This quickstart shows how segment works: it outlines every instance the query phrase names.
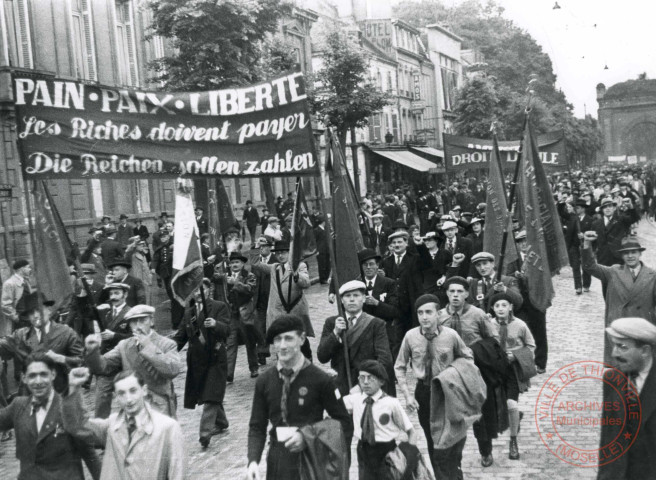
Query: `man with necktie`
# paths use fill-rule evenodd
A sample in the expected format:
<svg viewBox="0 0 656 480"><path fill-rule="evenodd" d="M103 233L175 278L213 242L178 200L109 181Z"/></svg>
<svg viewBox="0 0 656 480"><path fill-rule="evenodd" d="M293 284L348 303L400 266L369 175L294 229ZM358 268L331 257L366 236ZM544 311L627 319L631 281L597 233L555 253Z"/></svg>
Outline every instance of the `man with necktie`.
<svg viewBox="0 0 656 480"><path fill-rule="evenodd" d="M381 257L388 255L388 237L391 232L382 224L385 217L382 213L376 213L372 215L372 219L374 226L370 242L371 244L371 248L377 252Z"/></svg>
<svg viewBox="0 0 656 480"><path fill-rule="evenodd" d="M595 238L593 232L585 232L583 250L583 268L593 276L599 278L606 287L606 311L605 322L607 326L614 320L625 317L638 317L643 318L656 325L656 271L644 264L641 260L642 252L646 249L641 246L636 237L628 237L622 241L621 247L616 252L622 256L623 265L604 266L596 262L590 246ZM605 362L610 363L612 359L611 354L611 346L607 340L605 346Z"/></svg>
<svg viewBox="0 0 656 480"><path fill-rule="evenodd" d="M0 409L0 431L14 429L16 433L16 456L20 462L19 479L32 480L54 479L81 480L85 478L81 460L84 460L94 480L100 478L101 463L92 444L76 438L64 430L60 407L63 398L54 389L54 381L57 376L57 364L42 351L27 356L24 363L25 369L23 373L24 383L27 389L27 395L16 397L8 407Z"/></svg>
<svg viewBox="0 0 656 480"><path fill-rule="evenodd" d="M97 306L100 311L105 310L101 314L101 318L104 329L100 333L101 341L100 354L103 355L113 349L122 340L132 336L132 332L125 316L130 309L126 302L130 286L126 284L116 282L105 287L109 296L109 305L105 304ZM97 375L96 383L95 416L99 418L108 418L110 413L114 390L113 375Z"/></svg>
<svg viewBox="0 0 656 480"><path fill-rule="evenodd" d="M618 209L614 200L610 197L606 197L600 201L600 209L602 214L602 218L597 220L593 223L592 229L596 232L597 236L595 242L597 261L600 265L611 266L622 263L621 253L617 250L620 248L622 239L631 234L631 225L640 221L640 216L629 198L627 206L623 205Z"/></svg>
<svg viewBox="0 0 656 480"><path fill-rule="evenodd" d="M378 360L388 372L389 378L393 378L393 362L384 321L368 314L363 311L365 300L366 286L362 281L355 280L343 284L339 290L340 300L343 304L345 317L337 316L328 317L325 322L319 346L317 350L317 357L322 364L330 362L331 368L337 372L336 382L340 391L345 396L353 385L349 385L344 352L344 342L346 342L349 354L349 362L351 382L357 378L359 364L365 360ZM395 395L395 387L392 381L384 387L387 394Z"/></svg>
<svg viewBox="0 0 656 480"><path fill-rule="evenodd" d="M470 264L472 256L472 241L460 235L456 222L449 220L444 222L441 228L445 236L442 246L452 256L459 253L463 254L464 256L459 265L458 275L465 277L473 276L473 272L470 268Z"/></svg>

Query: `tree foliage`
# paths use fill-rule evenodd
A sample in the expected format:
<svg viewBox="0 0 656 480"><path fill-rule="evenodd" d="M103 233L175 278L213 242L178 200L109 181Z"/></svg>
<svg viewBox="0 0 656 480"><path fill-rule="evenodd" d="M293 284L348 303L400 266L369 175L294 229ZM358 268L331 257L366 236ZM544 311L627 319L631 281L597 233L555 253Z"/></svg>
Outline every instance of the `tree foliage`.
<svg viewBox="0 0 656 480"><path fill-rule="evenodd" d="M164 89L185 91L219 89L252 83L260 79L271 66L265 66L261 60L269 53L284 63L284 55L280 57L280 44L273 41L272 36L276 30L280 17L291 10L291 5L281 0L151 0L150 5L154 18L152 33L170 39L175 54L152 61L151 67L157 74L157 80L164 83Z"/></svg>
<svg viewBox="0 0 656 480"><path fill-rule="evenodd" d="M530 34L503 16L504 9L493 0L484 3L480 0L466 0L451 6L438 0L406 0L397 5L394 15L418 28L434 23L443 24L463 39L463 49L472 48L482 53L486 64L482 67L476 66L483 73L466 80L460 89L455 110L457 117L455 125L459 134L490 138L489 127L496 120L500 139L516 139L521 137L524 114L528 99L527 87L532 77L538 80L532 85L531 120L536 132L541 133L560 128L565 131L569 160L594 158L594 154L601 145L601 134L592 118L576 119L572 114L572 105L568 103L564 94L556 85L556 78L551 60ZM490 104L496 99L496 107ZM477 93L483 97L476 98Z"/></svg>
<svg viewBox="0 0 656 480"><path fill-rule="evenodd" d="M344 33L338 30L331 30L326 36L322 53L323 66L315 75L317 88L314 96L313 109L320 118L328 120L336 129L343 148L346 134L351 128L363 127L367 125L367 117L380 110L390 101L391 97L376 86L369 77L369 59L359 45Z"/></svg>

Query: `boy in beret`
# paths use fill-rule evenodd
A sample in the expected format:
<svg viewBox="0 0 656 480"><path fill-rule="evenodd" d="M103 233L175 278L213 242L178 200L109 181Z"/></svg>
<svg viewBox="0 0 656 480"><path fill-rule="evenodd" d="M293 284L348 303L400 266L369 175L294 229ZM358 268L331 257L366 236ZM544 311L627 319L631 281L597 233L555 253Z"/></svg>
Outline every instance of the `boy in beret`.
<svg viewBox="0 0 656 480"><path fill-rule="evenodd" d="M293 315L280 315L270 326L267 332L267 340L277 354L278 360L274 368L267 369L256 381L248 432L248 463L247 480L260 480L259 464L266 440L268 423L272 425L269 435L270 442L267 460L267 480L300 480L299 460L300 452L307 448L303 427L309 426L323 420L325 411L332 418L339 421L345 438L350 438L354 429L342 399L331 378L323 369L312 364L300 350L306 340L303 320Z"/></svg>
<svg viewBox="0 0 656 480"><path fill-rule="evenodd" d="M505 377L505 387L507 402L510 431L509 459L517 461L520 457L517 441L521 416L518 407L519 394L527 391L530 386L530 371L534 364L534 358L535 342L530 330L522 320L514 316L513 311L515 307L514 299L506 293L497 293L491 299L490 303L494 313L495 323L500 333L499 341L502 349L506 352L509 363L509 367ZM537 373L533 370L532 374Z"/></svg>
<svg viewBox="0 0 656 480"><path fill-rule="evenodd" d="M382 364L375 360L365 360L359 366L359 391L345 397L344 402L348 411L353 415L354 435L358 440L357 451L360 480L377 480L386 475L388 467L385 462L386 455L397 447L397 441L401 441L404 432L408 438L408 443L415 445L415 433L411 422L398 399L387 395L382 391L381 387L389 382L389 378Z"/></svg>

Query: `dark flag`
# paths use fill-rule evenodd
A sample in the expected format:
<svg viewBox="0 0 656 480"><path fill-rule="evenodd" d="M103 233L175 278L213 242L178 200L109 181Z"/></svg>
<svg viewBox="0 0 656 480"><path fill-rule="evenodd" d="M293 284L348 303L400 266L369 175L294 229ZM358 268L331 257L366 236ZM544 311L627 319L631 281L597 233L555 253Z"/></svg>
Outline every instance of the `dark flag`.
<svg viewBox="0 0 656 480"><path fill-rule="evenodd" d="M365 248L361 232L359 227L358 212L360 212L360 205L345 164L345 160L336 138L333 134L330 139L329 160L326 168L332 170L332 224L336 277L340 284L353 280L361 278L360 268L357 253ZM339 284L334 290L338 290Z"/></svg>
<svg viewBox="0 0 656 480"><path fill-rule="evenodd" d="M216 193L218 217L218 224L221 235L224 235L229 229L234 228L239 231L241 227L234 214L232 203L233 203L229 197L226 189L221 179L217 177L216 182Z"/></svg>
<svg viewBox="0 0 656 480"><path fill-rule="evenodd" d="M485 229L483 251L491 253L498 259L500 258L503 234L505 229L508 233L505 248L504 265L509 265L518 258L517 249L513 238L512 227L512 216L509 211L504 184L504 180L498 156L498 147L495 135L493 150L490 157L488 179L486 202L485 223Z"/></svg>
<svg viewBox="0 0 656 480"><path fill-rule="evenodd" d="M63 224L59 225L56 218L61 222L60 216L53 213L53 204L48 200L49 194L44 182L36 182L34 194L35 204L35 223L34 228L35 232L35 252L38 252L39 258L34 259L35 276L39 290L45 298L56 302L53 311L55 311L68 301L73 292L65 250L66 234Z"/></svg>
<svg viewBox="0 0 656 480"><path fill-rule="evenodd" d="M200 245L199 233L189 188L179 185L176 195L175 216L173 259L172 261L173 275L171 282L171 287L175 298L181 305L185 305L187 301L192 295L194 291L200 287L203 277L203 264Z"/></svg>
<svg viewBox="0 0 656 480"><path fill-rule="evenodd" d="M290 247L290 258L292 271L296 271L300 262L305 259L317 253L317 246L311 221L309 216L302 183L300 178L297 178L296 199L293 212L292 229L292 239Z"/></svg>
<svg viewBox="0 0 656 480"><path fill-rule="evenodd" d="M520 193L518 206L522 209L527 236L528 250L522 269L527 277L530 301L538 310L545 311L550 306L554 291L551 277L563 266L568 264L568 260L562 230L550 188L540 162L537 147L533 137L529 121L526 125L523 142L523 148L524 152L521 159L518 187Z"/></svg>

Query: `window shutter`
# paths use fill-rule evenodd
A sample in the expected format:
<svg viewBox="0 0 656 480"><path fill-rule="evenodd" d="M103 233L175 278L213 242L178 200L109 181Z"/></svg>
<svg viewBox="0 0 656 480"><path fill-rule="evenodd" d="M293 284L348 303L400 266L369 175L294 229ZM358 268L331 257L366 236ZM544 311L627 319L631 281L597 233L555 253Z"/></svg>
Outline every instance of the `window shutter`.
<svg viewBox="0 0 656 480"><path fill-rule="evenodd" d="M125 26L126 42L127 46L130 81L130 85L135 86L138 84L137 66L136 55L134 40L134 23L132 13L131 2L127 2L124 4L126 9Z"/></svg>
<svg viewBox="0 0 656 480"><path fill-rule="evenodd" d="M20 31L20 45L21 67L28 68L33 68L33 61L31 41L28 12L28 0L17 0L15 5L17 10L18 24Z"/></svg>
<svg viewBox="0 0 656 480"><path fill-rule="evenodd" d="M86 58L84 59L87 66L88 75L88 79L95 81L97 80L97 72L94 41L92 17L90 2L87 0L80 0L80 4L82 12L84 31L84 41Z"/></svg>

